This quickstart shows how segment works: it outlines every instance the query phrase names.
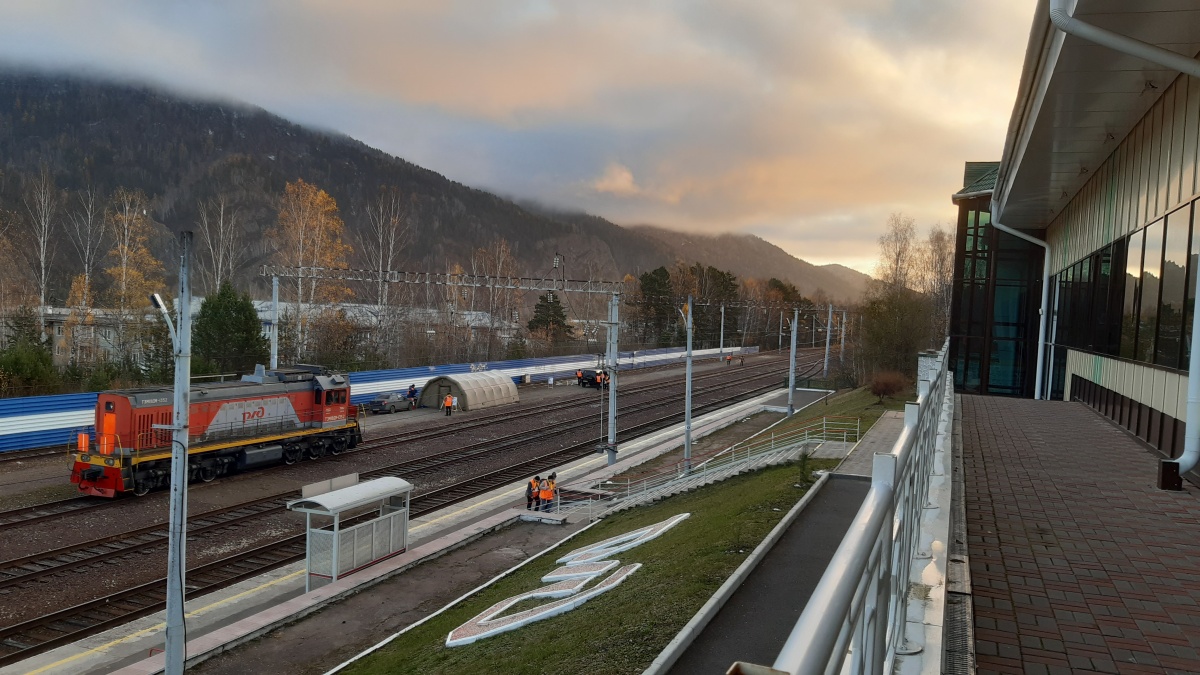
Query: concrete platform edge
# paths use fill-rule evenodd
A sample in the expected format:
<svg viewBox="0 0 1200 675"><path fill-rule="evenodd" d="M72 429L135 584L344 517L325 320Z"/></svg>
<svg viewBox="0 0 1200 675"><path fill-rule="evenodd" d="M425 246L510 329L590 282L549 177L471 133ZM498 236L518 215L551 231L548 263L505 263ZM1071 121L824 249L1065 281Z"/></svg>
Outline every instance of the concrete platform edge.
<svg viewBox="0 0 1200 675"><path fill-rule="evenodd" d="M749 575L773 547L820 490L828 481L831 473L825 472L754 550L668 644L645 671L643 675L657 675L667 672L675 663Z"/></svg>

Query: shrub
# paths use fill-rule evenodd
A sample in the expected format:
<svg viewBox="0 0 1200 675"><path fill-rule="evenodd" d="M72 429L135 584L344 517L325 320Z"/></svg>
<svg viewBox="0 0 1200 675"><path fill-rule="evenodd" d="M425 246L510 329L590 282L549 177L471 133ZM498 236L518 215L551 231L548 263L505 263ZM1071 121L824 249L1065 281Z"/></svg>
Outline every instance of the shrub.
<svg viewBox="0 0 1200 675"><path fill-rule="evenodd" d="M906 379L902 373L895 371L883 371L874 373L870 386L870 392L878 397L881 404L884 397L890 397L904 390L906 383Z"/></svg>

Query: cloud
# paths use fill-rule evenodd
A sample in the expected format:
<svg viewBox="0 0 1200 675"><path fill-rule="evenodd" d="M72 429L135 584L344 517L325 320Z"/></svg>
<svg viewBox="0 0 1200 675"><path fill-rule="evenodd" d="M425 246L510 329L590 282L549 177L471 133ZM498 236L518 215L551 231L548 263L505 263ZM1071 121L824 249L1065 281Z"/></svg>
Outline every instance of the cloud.
<svg viewBox="0 0 1200 675"><path fill-rule="evenodd" d="M622 196L638 195L642 190L637 186L632 173L628 168L617 163L610 163L602 176L595 180L591 186L594 191Z"/></svg>
<svg viewBox="0 0 1200 675"><path fill-rule="evenodd" d="M650 223L694 231L743 231L759 234L810 260L871 258L888 213L902 210L928 226L954 217L949 195L959 187L963 161L999 158L1035 0L840 0L766 0L750 3L686 0L642 1L518 0L499 2L360 0L338 3L280 0L245 3L162 3L151 0L114 0L102 4L46 0L14 0L0 5L0 62L77 70L88 68L205 95L244 100L301 122L340 131L465 183L562 207L584 209L622 223Z"/></svg>

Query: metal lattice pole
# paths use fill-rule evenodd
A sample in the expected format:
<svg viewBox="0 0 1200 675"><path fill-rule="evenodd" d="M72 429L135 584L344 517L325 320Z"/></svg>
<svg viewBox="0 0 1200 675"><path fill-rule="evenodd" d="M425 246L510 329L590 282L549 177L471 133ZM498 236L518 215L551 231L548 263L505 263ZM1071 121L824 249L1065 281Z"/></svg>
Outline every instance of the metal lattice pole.
<svg viewBox="0 0 1200 675"><path fill-rule="evenodd" d="M798 309L795 309L792 323L790 341L790 354L789 367L787 416L790 417L794 414L794 398L795 384L796 362L797 340Z"/></svg>

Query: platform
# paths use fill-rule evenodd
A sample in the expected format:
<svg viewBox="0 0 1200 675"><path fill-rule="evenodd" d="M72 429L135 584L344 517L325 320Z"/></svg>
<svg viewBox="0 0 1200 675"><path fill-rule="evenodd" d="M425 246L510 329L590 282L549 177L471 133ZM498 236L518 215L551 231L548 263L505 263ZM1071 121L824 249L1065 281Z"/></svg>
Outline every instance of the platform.
<svg viewBox="0 0 1200 675"><path fill-rule="evenodd" d="M1161 455L1082 404L965 395L961 397L965 499L978 674L1095 672L1162 673L1200 672L1200 490L1186 481L1184 492L1169 492L1156 489L1156 470Z"/></svg>

